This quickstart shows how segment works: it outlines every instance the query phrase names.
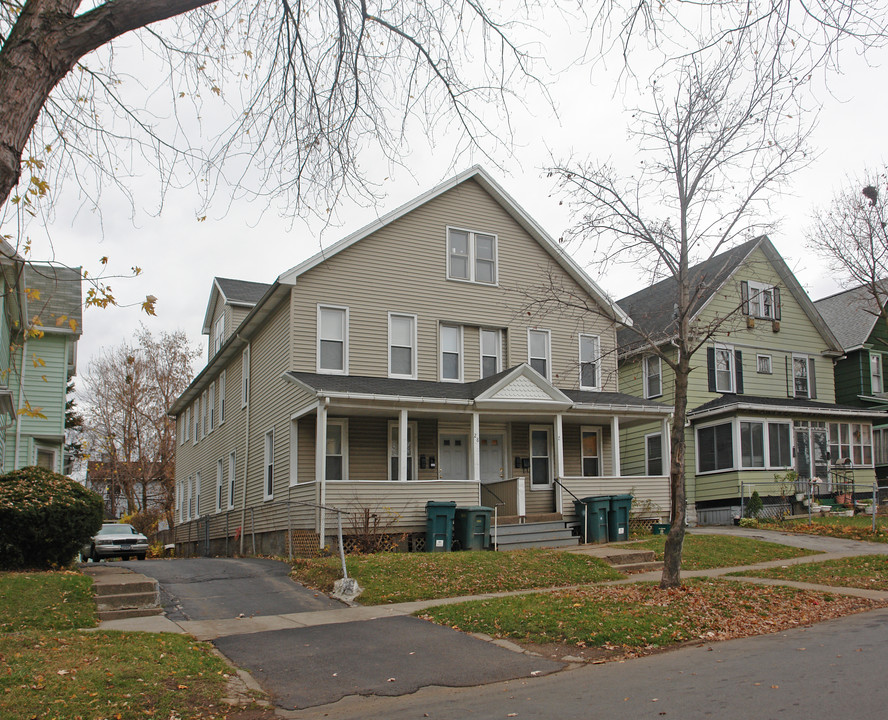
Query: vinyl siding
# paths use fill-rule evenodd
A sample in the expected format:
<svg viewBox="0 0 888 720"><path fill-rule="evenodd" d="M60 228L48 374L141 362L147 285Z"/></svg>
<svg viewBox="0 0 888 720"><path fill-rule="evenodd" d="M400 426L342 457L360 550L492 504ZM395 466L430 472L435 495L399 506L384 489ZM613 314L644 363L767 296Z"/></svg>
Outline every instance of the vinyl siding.
<svg viewBox="0 0 888 720"><path fill-rule="evenodd" d="M388 367L388 312L415 314L418 319L418 378L426 380L439 380L438 340L440 323L464 324L464 380L469 381L479 378L478 327L508 328L504 351L510 366L527 360L527 327L551 330L554 384L567 388L578 388L578 332L601 335L605 389L617 390L613 349L615 340L612 324L599 316L569 317L556 313L539 321L520 312L524 298L519 291L540 283L552 269L566 287L579 292L577 285L556 266L547 253L477 184L471 180L438 197L301 275L292 292L293 347L290 358L292 370L316 372L316 323L318 302L349 307L349 370L352 375L387 376ZM455 226L498 235L498 286L494 287L446 279L446 227Z"/></svg>
<svg viewBox="0 0 888 720"><path fill-rule="evenodd" d="M836 398L839 403L860 406L867 405L858 396L862 394L869 394L871 390L871 383L869 373L868 352L858 350L849 353L835 363L834 373ZM883 361L883 373L884 371L884 363L888 356Z"/></svg>

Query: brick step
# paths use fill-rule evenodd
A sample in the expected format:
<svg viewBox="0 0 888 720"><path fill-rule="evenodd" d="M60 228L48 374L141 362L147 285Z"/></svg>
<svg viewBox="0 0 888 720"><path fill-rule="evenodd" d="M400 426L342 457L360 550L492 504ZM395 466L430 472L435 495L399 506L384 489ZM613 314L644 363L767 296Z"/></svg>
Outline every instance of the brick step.
<svg viewBox="0 0 888 720"><path fill-rule="evenodd" d="M98 610L98 616L100 621L116 620L129 618L155 616L163 614L162 608L158 607L144 607L140 608L130 608L111 610Z"/></svg>

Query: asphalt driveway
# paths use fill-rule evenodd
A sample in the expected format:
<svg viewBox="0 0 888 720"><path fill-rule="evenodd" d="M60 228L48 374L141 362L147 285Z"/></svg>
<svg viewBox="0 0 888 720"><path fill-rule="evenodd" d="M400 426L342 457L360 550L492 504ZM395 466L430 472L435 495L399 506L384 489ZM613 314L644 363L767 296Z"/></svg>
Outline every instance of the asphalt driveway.
<svg viewBox="0 0 888 720"><path fill-rule="evenodd" d="M286 623L286 628L257 632L230 631L241 622L203 624L227 628L224 635L210 639L234 664L249 671L279 707L294 710L328 704L349 696L393 696L409 694L428 686L465 687L543 675L562 669L566 664L517 653L474 637L405 615L386 616L385 609L351 608L290 580L286 563L261 559L194 558L120 563L130 569L158 580L164 609L169 619L188 627L188 621L224 621L240 617L265 618L265 624ZM259 628L263 623L242 621L245 627ZM296 627L302 615L307 626Z"/></svg>

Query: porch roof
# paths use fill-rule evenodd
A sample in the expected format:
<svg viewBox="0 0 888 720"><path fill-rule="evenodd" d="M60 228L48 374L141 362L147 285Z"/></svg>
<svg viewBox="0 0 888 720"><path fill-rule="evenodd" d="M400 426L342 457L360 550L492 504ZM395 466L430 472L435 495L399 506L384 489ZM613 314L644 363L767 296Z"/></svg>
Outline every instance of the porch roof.
<svg viewBox="0 0 888 720"><path fill-rule="evenodd" d="M351 398L389 398L393 401L421 401L455 403L471 406L478 400L489 403L488 391L509 381L510 376L528 375L527 365L519 365L486 378L467 383L429 381L380 377L333 375L290 371L284 374L285 379L298 384L320 396ZM555 401L557 396L564 398L563 408L586 409L612 412L619 410L665 416L672 412L672 407L654 401L616 392L601 392L557 389L540 376L535 376L537 383L551 388L554 394L547 402Z"/></svg>
<svg viewBox="0 0 888 720"><path fill-rule="evenodd" d="M739 412L798 414L817 416L838 416L843 418L854 417L865 419L888 415L886 412L848 405L831 404L803 398L780 398L730 394L724 394L719 397L689 411L687 416L692 420L697 420L702 418Z"/></svg>

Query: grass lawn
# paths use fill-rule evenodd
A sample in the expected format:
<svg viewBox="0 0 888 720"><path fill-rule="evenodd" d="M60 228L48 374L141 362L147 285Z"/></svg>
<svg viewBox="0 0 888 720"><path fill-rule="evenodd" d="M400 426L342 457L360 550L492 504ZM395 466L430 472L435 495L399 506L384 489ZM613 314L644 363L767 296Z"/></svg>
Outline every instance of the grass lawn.
<svg viewBox="0 0 888 720"><path fill-rule="evenodd" d="M762 570L732 573L732 575L771 578L833 586L862 588L876 590L888 591L888 556L876 555L874 556L862 556Z"/></svg>
<svg viewBox="0 0 888 720"><path fill-rule="evenodd" d="M364 590L358 599L361 604L373 605L523 589L545 588L598 582L619 579L624 576L599 559L553 550L530 549L505 552L474 551L446 553L382 553L346 558L349 576L355 578ZM339 558L333 558L297 559L293 561L292 578L326 592L332 589L334 581L342 575Z"/></svg>
<svg viewBox="0 0 888 720"><path fill-rule="evenodd" d="M813 517L811 523L806 519L765 522L760 520L760 527L785 532L818 535L873 542L888 542L888 517L877 517L876 533L872 532L872 517L868 515L858 515L853 517Z"/></svg>
<svg viewBox="0 0 888 720"><path fill-rule="evenodd" d="M0 717L77 719L132 718L143 717L188 719L237 717L241 711L221 703L230 667L211 652L211 646L184 635L83 631L97 624L90 579L74 572L40 572L36 573L0 573Z"/></svg>
<svg viewBox="0 0 888 720"><path fill-rule="evenodd" d="M722 580L688 580L681 589L663 590L651 583L585 588L579 590L517 596L436 607L417 614L421 617L468 632L475 632L537 644L555 644L577 648L601 648L621 654L639 654L691 640L720 640L775 632L881 606L882 604L856 598L777 587L763 587Z"/></svg>
<svg viewBox="0 0 888 720"><path fill-rule="evenodd" d="M816 551L806 550L744 537L721 535L694 535L686 532L682 555L682 568L688 570L699 570L747 565L775 560L820 554ZM634 545L655 551L658 560L662 560L665 536L655 536Z"/></svg>

